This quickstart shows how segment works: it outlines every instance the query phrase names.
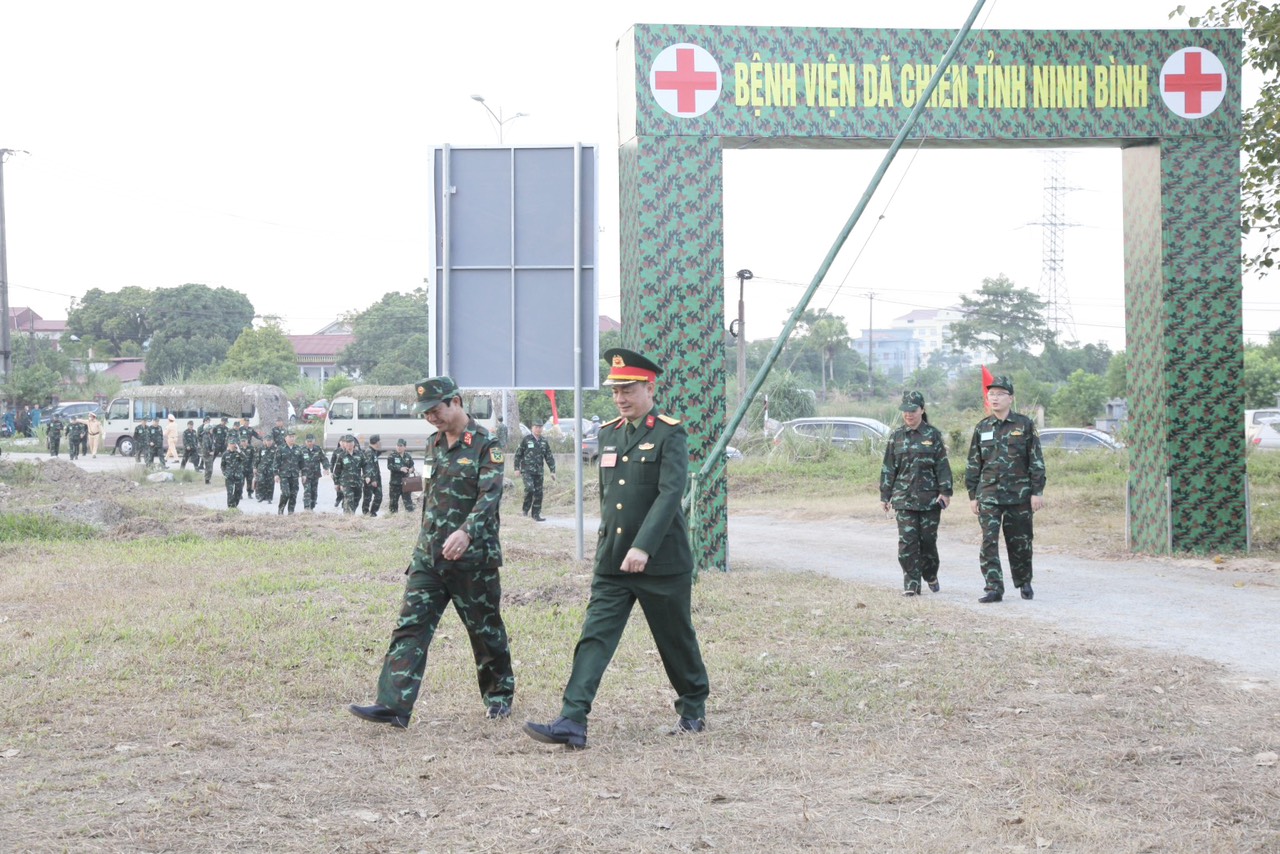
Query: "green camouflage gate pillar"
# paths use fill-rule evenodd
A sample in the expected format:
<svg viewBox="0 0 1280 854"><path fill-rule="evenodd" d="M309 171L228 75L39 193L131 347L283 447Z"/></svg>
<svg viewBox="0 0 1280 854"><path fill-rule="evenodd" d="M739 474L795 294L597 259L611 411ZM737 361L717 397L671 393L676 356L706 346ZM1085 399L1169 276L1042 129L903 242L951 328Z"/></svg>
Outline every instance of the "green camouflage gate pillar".
<svg viewBox="0 0 1280 854"><path fill-rule="evenodd" d="M911 137L930 147L1120 147L1124 150L1126 310L1131 422L1130 522L1133 548L1144 551L1233 550L1245 546L1241 293L1239 245L1240 32L1235 30L1158 30L1154 31L979 31L971 34L927 105ZM694 465L705 458L726 421L721 151L725 148L884 148L896 134L954 34L948 31L636 25L619 42L621 274L623 337L628 345L651 353L669 367L660 382L659 397L688 426ZM693 527L701 569L727 567L727 491L722 467L699 492ZM955 281L957 293L973 285Z"/></svg>

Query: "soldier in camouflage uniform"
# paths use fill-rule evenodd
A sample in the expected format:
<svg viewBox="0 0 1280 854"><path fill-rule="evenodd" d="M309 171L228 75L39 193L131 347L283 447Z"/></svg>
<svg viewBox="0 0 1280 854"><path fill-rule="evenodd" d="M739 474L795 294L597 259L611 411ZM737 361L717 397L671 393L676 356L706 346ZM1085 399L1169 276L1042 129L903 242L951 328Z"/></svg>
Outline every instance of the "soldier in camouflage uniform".
<svg viewBox="0 0 1280 854"><path fill-rule="evenodd" d="M135 462L141 462L148 445L148 423L146 419L142 419L135 427L133 436L134 442L134 452Z"/></svg>
<svg viewBox="0 0 1280 854"><path fill-rule="evenodd" d="M364 472L362 502L362 513L367 516L376 517L382 503L383 495L383 489L379 459L381 451L380 446L380 434L374 434L370 438L362 457L362 463Z"/></svg>
<svg viewBox="0 0 1280 854"><path fill-rule="evenodd" d="M979 422L972 435L965 477L973 514L978 515L982 534L980 565L984 580L984 594L978 601L984 603L999 602L1003 599L1004 579L999 557L999 536L1003 528L1013 584L1020 589L1022 598L1032 599L1033 514L1044 507L1043 493L1046 481L1045 465L1035 423L1026 416L1013 412L1013 384L1007 376L996 376L988 387L987 400L992 414Z"/></svg>
<svg viewBox="0 0 1280 854"><path fill-rule="evenodd" d="M200 438L201 448L201 466L204 472L204 482L209 485L214 468L216 441L214 437L214 433L212 429L207 429Z"/></svg>
<svg viewBox="0 0 1280 854"><path fill-rule="evenodd" d="M341 487L343 513L354 514L359 510L364 476L363 467L363 455L359 448L355 437L348 434L341 440L338 454L332 468L334 480Z"/></svg>
<svg viewBox="0 0 1280 854"><path fill-rule="evenodd" d="M59 456L61 437L62 439L63 424L59 417L54 416L47 426L46 436L48 448L51 457L55 457Z"/></svg>
<svg viewBox="0 0 1280 854"><path fill-rule="evenodd" d="M224 476L228 509L237 507L242 497L244 485L244 475L245 459L244 454L239 451L237 440L233 437L228 440L228 445L221 457L221 468Z"/></svg>
<svg viewBox="0 0 1280 854"><path fill-rule="evenodd" d="M296 435L287 432L284 444L277 449L275 457L275 475L280 485L281 493L278 506L278 514L284 514L286 510L291 515L295 512L303 450L296 445Z"/></svg>
<svg viewBox="0 0 1280 854"><path fill-rule="evenodd" d="M531 435L522 440L516 452L515 465L521 474L524 488L524 496L522 506L522 515L531 515L535 521L545 521L540 512L543 498L543 462L555 476L555 462L549 442L542 435L542 424L533 424Z"/></svg>
<svg viewBox="0 0 1280 854"><path fill-rule="evenodd" d="M210 428L214 440L213 455L215 457L219 456L225 452L229 438L231 438L227 416L222 416L219 423Z"/></svg>
<svg viewBox="0 0 1280 854"><path fill-rule="evenodd" d="M503 489L504 453L493 436L466 413L456 383L447 376L419 381L414 412L423 414L439 431L428 443L427 456L434 475L426 491L420 532L409 567L401 611L381 672L375 705L348 707L352 713L364 719L406 728L419 692L430 642L446 607L452 602L470 637L481 695L489 719L509 718L515 684L506 628L501 616L499 510Z"/></svg>
<svg viewBox="0 0 1280 854"><path fill-rule="evenodd" d="M387 466L389 474L389 482L390 502L389 513L394 514L398 512L398 502L402 497L406 511L412 512L414 508L411 495L403 492L403 481L405 477L414 474L415 464L411 454L407 450L407 442L403 439L398 439L396 451L387 457Z"/></svg>
<svg viewBox="0 0 1280 854"><path fill-rule="evenodd" d="M328 471L329 463L323 450L316 445L314 435L308 433L305 438L305 443L301 451L301 473L303 489L303 510L314 510L317 504L318 482L322 474L322 470Z"/></svg>
<svg viewBox="0 0 1280 854"><path fill-rule="evenodd" d="M84 422L78 419L73 419L67 427L67 435L69 447L69 455L71 460L77 459L81 451L81 445L87 432L87 428Z"/></svg>
<svg viewBox="0 0 1280 854"><path fill-rule="evenodd" d="M914 596L921 592L923 581L933 593L939 592L937 536L941 512L950 502L953 488L951 471L942 433L929 423L922 394L917 391L904 392L900 408L904 424L892 433L886 444L880 482L880 496L884 511L895 510L899 537L898 559L903 572L903 595Z"/></svg>
<svg viewBox="0 0 1280 854"><path fill-rule="evenodd" d="M270 434L274 444L277 449L284 447L286 438L288 431L285 426L283 419L277 418L274 426L270 429Z"/></svg>
<svg viewBox="0 0 1280 854"><path fill-rule="evenodd" d="M271 436L267 435L262 441L262 445L258 452L255 462L254 482L255 486L255 496L258 501L269 503L274 501L278 451Z"/></svg>
<svg viewBox="0 0 1280 854"><path fill-rule="evenodd" d="M147 432L147 456L146 465L151 466L153 462L159 462L161 468L167 468L164 456L164 430L158 418L153 418Z"/></svg>
<svg viewBox="0 0 1280 854"><path fill-rule="evenodd" d="M189 459L197 471L200 469L199 440L198 433L194 426L194 422L189 420L182 436L183 452L180 464L180 470L184 470Z"/></svg>

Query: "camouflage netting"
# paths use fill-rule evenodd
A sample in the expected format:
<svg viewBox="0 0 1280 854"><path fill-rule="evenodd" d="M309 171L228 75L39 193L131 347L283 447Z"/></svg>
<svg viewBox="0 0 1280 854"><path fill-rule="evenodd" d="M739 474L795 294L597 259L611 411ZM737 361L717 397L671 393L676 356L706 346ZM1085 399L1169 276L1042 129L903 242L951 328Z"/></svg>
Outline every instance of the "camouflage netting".
<svg viewBox="0 0 1280 854"><path fill-rule="evenodd" d="M168 409L193 410L215 408L230 415L246 412L246 402L255 400L259 402L259 423L269 424L278 419L288 419L288 398L284 390L277 386L266 384L229 383L225 384L186 384L141 386L125 390L122 394L137 399L153 399L162 404Z"/></svg>

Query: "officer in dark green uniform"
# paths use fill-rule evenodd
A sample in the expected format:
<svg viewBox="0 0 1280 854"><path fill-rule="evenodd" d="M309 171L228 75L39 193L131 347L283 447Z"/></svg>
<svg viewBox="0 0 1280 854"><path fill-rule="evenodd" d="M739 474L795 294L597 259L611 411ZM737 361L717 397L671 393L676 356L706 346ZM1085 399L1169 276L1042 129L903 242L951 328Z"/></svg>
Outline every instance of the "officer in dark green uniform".
<svg viewBox="0 0 1280 854"><path fill-rule="evenodd" d="M586 746L587 719L601 678L614 653L635 602L639 601L667 674L678 696L674 704L679 716L674 733L698 733L705 728L705 703L710 687L691 616L692 555L682 503L689 462L685 431L678 420L660 413L653 400L659 367L641 355L625 349L610 349L603 356L611 365L605 385L610 386L621 417L601 426L599 468L601 517L591 595L559 717L549 724L526 723L525 730L535 740L578 748Z"/></svg>
<svg viewBox="0 0 1280 854"><path fill-rule="evenodd" d="M427 445L427 464L432 476L426 488L420 531L410 564L400 614L381 672L375 705L348 707L358 717L400 728L406 728L420 689L430 643L444 610L452 602L468 633L473 650L481 695L489 719L509 718L515 683L506 629L501 615L499 509L503 491L504 454L495 437L468 415L453 379L443 376L419 381L414 412L422 414L438 430Z"/></svg>
<svg viewBox="0 0 1280 854"><path fill-rule="evenodd" d="M953 489L952 476L942 433L928 422L923 395L918 391L903 392L900 408L904 424L893 432L886 444L881 473L880 496L884 511L895 510L899 536L898 558L903 572L903 596L919 595L924 582L935 593L940 591L937 537L941 512L950 502Z"/></svg>
<svg viewBox="0 0 1280 854"><path fill-rule="evenodd" d="M978 516L982 533L980 566L984 579L984 594L978 602L986 603L999 602L1003 598L1004 580L998 552L1000 532L1003 528L1013 584L1020 589L1022 598L1032 599L1033 514L1044 507L1043 493L1046 481L1045 465L1034 420L1013 411L1013 384L1007 376L996 376L988 386L987 399L991 414L978 423L971 438L965 479L973 513Z"/></svg>

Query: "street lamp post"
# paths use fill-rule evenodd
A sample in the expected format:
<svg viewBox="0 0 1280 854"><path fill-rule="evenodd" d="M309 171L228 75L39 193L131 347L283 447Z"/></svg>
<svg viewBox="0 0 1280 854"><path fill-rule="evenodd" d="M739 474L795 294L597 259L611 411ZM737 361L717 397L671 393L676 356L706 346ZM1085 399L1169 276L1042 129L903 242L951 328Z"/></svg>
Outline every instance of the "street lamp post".
<svg viewBox="0 0 1280 854"><path fill-rule="evenodd" d="M488 112L496 123L498 136L499 145L503 145L503 131L505 124L509 123L521 117L525 117L530 115L522 112L518 112L509 117L503 118L501 106L496 113L487 103L484 97L478 94L473 94L471 98L480 103Z"/></svg>
<svg viewBox="0 0 1280 854"><path fill-rule="evenodd" d="M746 391L746 353L744 289L745 281L753 278L753 273L748 269L741 269L735 274L740 284L737 325L735 334L737 338L737 381L740 404Z"/></svg>

